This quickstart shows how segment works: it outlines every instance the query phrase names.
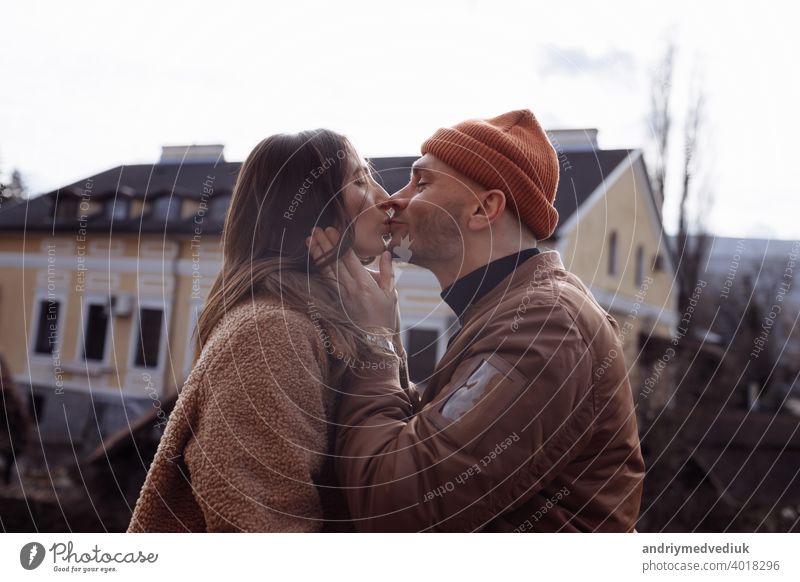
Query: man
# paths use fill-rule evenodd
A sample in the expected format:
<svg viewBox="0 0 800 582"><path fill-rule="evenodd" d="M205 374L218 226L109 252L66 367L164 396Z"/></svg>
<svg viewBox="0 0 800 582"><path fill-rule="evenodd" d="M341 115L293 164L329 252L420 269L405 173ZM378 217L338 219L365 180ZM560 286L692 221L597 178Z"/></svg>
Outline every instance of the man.
<svg viewBox="0 0 800 582"><path fill-rule="evenodd" d="M535 245L552 234L559 218L553 203L558 182L558 160L549 140L532 113L522 109L487 120L472 120L438 131L422 145L422 156L413 166L410 183L392 197L392 244L410 240L411 262L430 269L442 284L442 297L458 316L461 326L435 370L418 406L400 386L397 366L377 367L359 375L342 397L337 440L338 470L357 527L364 531L633 531L638 515L644 471L633 404L617 323L604 311L579 279L565 270L557 251L541 252Z"/></svg>

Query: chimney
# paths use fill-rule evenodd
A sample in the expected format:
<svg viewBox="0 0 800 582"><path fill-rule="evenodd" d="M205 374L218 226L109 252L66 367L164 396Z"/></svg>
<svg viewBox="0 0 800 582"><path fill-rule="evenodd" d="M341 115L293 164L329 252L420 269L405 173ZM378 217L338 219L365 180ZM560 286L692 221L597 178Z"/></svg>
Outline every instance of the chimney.
<svg viewBox="0 0 800 582"><path fill-rule="evenodd" d="M593 128L586 129L576 129L550 130L546 132L555 150L567 152L594 151L598 149L597 138L598 130Z"/></svg>
<svg viewBox="0 0 800 582"><path fill-rule="evenodd" d="M224 145L218 144L213 144L209 145L188 145L162 146L162 151L159 164L180 164L211 163L224 162Z"/></svg>

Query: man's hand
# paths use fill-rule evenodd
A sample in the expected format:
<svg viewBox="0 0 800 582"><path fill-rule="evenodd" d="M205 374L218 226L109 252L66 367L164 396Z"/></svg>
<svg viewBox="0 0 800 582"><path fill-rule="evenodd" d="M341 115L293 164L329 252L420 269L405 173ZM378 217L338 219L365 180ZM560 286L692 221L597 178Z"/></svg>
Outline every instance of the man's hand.
<svg viewBox="0 0 800 582"><path fill-rule="evenodd" d="M327 275L334 279L338 284L340 298L347 314L356 324L363 328L381 328L394 329L397 304L397 295L394 285L394 273L391 260L391 253L387 251L381 254L379 265L380 271L376 273L367 269L361 264L352 250L348 250L332 265L325 269ZM306 239L310 254L315 261L319 261L330 253L336 251L340 236L336 229L329 227L325 229L314 228L311 236Z"/></svg>

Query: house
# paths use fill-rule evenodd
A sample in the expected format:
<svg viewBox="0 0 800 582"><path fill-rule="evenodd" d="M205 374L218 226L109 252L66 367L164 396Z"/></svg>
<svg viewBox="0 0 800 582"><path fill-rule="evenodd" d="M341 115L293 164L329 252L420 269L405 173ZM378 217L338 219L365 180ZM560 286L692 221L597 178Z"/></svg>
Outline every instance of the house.
<svg viewBox="0 0 800 582"><path fill-rule="evenodd" d="M199 307L218 270L220 233L239 165L224 161L222 146L165 147L158 163L117 167L0 211L0 325L4 331L0 344L19 385L30 389L33 408L44 443L78 442L87 450L97 445L101 438L157 406L177 391L191 368L190 336Z"/></svg>

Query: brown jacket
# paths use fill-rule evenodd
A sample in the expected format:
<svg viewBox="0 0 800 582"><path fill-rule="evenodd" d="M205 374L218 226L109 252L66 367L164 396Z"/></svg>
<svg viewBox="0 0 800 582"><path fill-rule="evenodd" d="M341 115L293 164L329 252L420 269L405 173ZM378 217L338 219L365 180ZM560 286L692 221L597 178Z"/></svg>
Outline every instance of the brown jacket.
<svg viewBox="0 0 800 582"><path fill-rule="evenodd" d="M182 390L145 480L128 531L133 532L212 531L312 532L322 530L323 520L339 514L329 487L317 487L324 478L329 443L329 418L333 417L335 391L329 381L329 362L320 332L306 314L283 309L277 302L262 298L233 307L214 330Z"/></svg>
<svg viewBox="0 0 800 582"><path fill-rule="evenodd" d="M464 313L463 326L440 361L417 410L399 385L395 368L374 369L356 379L340 403L337 442L337 471L357 527L365 531L632 531L637 521L644 471L633 404L617 323L602 309L579 279L564 269L557 251L549 251L530 258Z"/></svg>

